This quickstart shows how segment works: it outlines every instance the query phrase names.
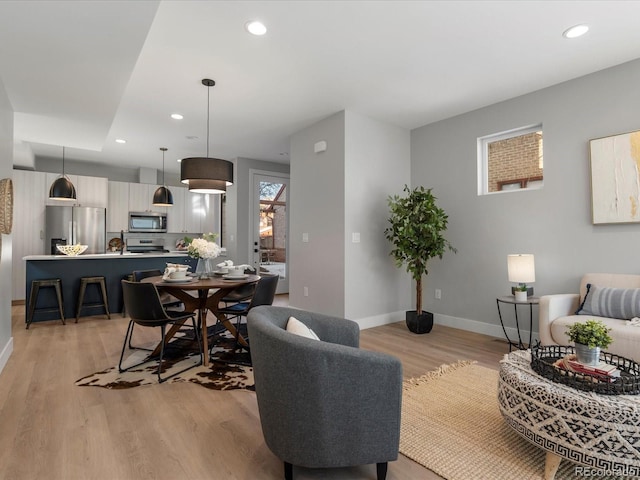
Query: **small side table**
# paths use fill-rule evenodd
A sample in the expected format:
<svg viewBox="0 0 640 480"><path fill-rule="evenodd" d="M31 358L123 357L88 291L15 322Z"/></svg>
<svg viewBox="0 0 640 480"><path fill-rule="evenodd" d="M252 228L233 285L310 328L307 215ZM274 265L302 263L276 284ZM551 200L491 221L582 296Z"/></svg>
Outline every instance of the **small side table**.
<svg viewBox="0 0 640 480"><path fill-rule="evenodd" d="M496 298L497 307L500 321L505 337L509 344L509 352L511 352L513 347L524 350L530 347L532 342L533 305L539 305L539 297L534 296L528 297L526 301L516 301L515 296L504 296ZM505 327L500 308L501 303L514 305L515 320L518 339L517 342L511 340L508 335ZM529 322L529 343L525 346L522 341L521 336L518 315L518 305L529 305L529 311L530 315Z"/></svg>

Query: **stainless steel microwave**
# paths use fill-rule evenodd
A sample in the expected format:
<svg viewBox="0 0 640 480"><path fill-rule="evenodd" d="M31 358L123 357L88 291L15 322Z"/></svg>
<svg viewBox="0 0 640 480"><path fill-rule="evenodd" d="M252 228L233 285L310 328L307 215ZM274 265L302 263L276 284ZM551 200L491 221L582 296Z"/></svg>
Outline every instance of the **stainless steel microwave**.
<svg viewBox="0 0 640 480"><path fill-rule="evenodd" d="M154 212L129 212L129 216L128 231L134 233L163 233L167 232L167 217L166 213Z"/></svg>

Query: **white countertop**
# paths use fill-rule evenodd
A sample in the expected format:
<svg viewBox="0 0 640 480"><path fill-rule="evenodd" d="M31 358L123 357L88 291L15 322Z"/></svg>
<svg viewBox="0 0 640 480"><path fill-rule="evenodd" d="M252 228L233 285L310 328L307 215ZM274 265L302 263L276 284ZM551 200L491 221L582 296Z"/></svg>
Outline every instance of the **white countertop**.
<svg viewBox="0 0 640 480"><path fill-rule="evenodd" d="M77 256L55 255L32 255L23 257L23 260L27 261L34 260L71 260L94 259L129 259L133 257L142 257L146 258L163 257L187 256L186 252L153 253L125 253L121 255L120 252L108 252L110 253L98 254L82 254Z"/></svg>

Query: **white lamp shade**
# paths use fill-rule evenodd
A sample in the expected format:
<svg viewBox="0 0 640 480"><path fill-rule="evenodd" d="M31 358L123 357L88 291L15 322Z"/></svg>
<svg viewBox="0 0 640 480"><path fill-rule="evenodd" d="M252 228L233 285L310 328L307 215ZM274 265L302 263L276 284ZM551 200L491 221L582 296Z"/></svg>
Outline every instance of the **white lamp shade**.
<svg viewBox="0 0 640 480"><path fill-rule="evenodd" d="M535 273L534 254L510 254L508 257L508 279L510 282L523 283L528 283L535 282Z"/></svg>

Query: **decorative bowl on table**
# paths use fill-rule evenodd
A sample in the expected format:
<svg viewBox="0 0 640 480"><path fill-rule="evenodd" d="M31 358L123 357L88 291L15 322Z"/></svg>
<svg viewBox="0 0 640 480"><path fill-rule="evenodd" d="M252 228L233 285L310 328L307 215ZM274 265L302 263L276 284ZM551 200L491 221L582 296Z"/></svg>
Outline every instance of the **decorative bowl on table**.
<svg viewBox="0 0 640 480"><path fill-rule="evenodd" d="M88 247L88 245L75 244L77 245L58 245L56 246L59 251L65 255L70 256L76 256L82 254Z"/></svg>

